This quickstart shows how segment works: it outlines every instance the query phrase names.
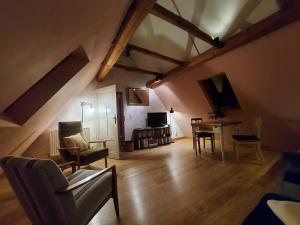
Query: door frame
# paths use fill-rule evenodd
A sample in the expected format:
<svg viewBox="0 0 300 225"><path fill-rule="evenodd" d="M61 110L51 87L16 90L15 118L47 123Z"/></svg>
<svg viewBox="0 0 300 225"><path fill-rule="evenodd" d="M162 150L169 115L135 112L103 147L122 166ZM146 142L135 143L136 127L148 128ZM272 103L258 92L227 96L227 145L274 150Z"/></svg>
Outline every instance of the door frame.
<svg viewBox="0 0 300 225"><path fill-rule="evenodd" d="M114 141L116 141L116 151L109 151L109 158L119 159L120 157L120 148L119 143L118 118L118 110L117 97L116 86L115 84L113 85L109 85L111 86L97 88L95 91L95 94L97 109L101 103L99 100L98 95L102 93L110 92L114 92L115 94L115 105L116 109L115 113L116 119L116 136ZM97 121L98 131L101 129L100 126L100 119L98 114L96 114ZM100 136L100 132L97 133L98 138L102 138ZM109 141L107 144L109 145Z"/></svg>

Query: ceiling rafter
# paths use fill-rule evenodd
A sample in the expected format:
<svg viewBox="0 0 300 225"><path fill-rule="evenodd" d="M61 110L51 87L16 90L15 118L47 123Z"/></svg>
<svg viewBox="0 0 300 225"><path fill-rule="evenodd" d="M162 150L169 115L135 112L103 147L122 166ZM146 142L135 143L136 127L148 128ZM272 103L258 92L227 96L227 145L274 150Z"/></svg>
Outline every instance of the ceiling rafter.
<svg viewBox="0 0 300 225"><path fill-rule="evenodd" d="M117 63L113 66L116 68L119 68L124 70L133 72L144 73L152 75L157 77L161 77L163 74L161 73L147 70L134 67L118 64Z"/></svg>
<svg viewBox="0 0 300 225"><path fill-rule="evenodd" d="M107 75L117 61L121 55L130 39L140 24L144 19L151 9L157 0L134 0L130 6L120 28L112 44L110 49L107 54L101 66L97 77L98 81L102 81Z"/></svg>
<svg viewBox="0 0 300 225"><path fill-rule="evenodd" d="M159 86L163 81L162 79L169 77L179 72L182 72L194 66L202 64L210 60L226 53L234 49L246 44L272 32L293 22L300 19L300 4L295 2L293 4L289 4L288 7L286 6L279 11L274 13L261 21L253 25L247 29L240 32L227 40L224 48L212 48L204 52L198 56L193 57L190 61L186 62L181 66L175 68L165 74L162 75L160 80L155 79L147 82L146 86L152 88Z"/></svg>
<svg viewBox="0 0 300 225"><path fill-rule="evenodd" d="M173 58L171 57L166 56L155 52L138 46L130 44L128 44L126 48L127 50L132 51L137 51L142 53L146 55L152 56L166 61L179 65L182 65L184 62Z"/></svg>
<svg viewBox="0 0 300 225"><path fill-rule="evenodd" d="M165 8L158 4L155 4L151 10L150 13L182 29L196 37L208 43L213 46L218 48L222 48L225 44L219 40L219 38L214 39L209 35L202 31L196 26L192 23L177 15Z"/></svg>

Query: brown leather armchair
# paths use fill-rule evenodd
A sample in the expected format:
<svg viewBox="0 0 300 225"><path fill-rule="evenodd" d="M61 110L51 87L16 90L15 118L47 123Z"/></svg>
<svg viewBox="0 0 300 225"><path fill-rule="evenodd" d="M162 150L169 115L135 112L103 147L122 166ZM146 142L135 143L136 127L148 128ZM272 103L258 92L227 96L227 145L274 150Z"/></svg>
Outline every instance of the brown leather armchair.
<svg viewBox="0 0 300 225"><path fill-rule="evenodd" d="M65 145L64 138L73 135L80 133L83 134L82 124L81 121L73 121L69 122L59 122L58 125L58 133L60 146L59 151L61 155L64 160L69 162L71 161L75 161L79 170L80 166L87 165L98 160L103 159L105 160L105 167L107 167L107 163L108 149L106 145L107 140L100 140L88 141L89 147L88 149L84 151L80 151L80 147L68 147ZM93 143L98 143L102 144L103 147L99 147L94 149L90 148L90 144L95 144Z"/></svg>

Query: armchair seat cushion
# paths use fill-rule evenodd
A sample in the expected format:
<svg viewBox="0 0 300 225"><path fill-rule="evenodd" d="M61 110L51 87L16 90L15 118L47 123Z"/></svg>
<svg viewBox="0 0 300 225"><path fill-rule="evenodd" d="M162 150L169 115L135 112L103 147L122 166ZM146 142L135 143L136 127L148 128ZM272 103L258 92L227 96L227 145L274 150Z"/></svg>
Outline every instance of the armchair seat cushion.
<svg viewBox="0 0 300 225"><path fill-rule="evenodd" d="M300 169L300 150L298 150L295 152L287 155L288 161L289 159L289 164L290 164L299 169Z"/></svg>
<svg viewBox="0 0 300 225"><path fill-rule="evenodd" d="M75 200L77 211L76 216L75 214L76 220L76 224L84 224L88 222L93 215L93 214L105 199L109 198L111 194L112 190L112 173L108 172L94 179L88 183L72 191ZM74 173L67 178L70 184L73 184L81 180L98 172L98 170L89 170L83 169L85 170L79 170Z"/></svg>
<svg viewBox="0 0 300 225"><path fill-rule="evenodd" d="M283 181L289 182L292 183L299 185L300 185L300 169L296 167L292 166L294 165L289 164L284 173L283 177Z"/></svg>
<svg viewBox="0 0 300 225"><path fill-rule="evenodd" d="M87 150L80 153L80 161L81 165L84 165L89 164L105 157L108 156L108 148L97 148L99 149ZM76 161L77 159L75 155L70 155L69 153L67 161Z"/></svg>

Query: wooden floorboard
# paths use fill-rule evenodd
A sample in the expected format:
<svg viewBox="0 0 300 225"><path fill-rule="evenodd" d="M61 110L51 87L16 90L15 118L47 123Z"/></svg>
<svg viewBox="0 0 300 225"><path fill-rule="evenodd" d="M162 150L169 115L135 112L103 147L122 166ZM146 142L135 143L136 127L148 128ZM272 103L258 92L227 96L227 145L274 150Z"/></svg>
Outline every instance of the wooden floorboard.
<svg viewBox="0 0 300 225"><path fill-rule="evenodd" d="M109 160L109 165L116 164L117 166L121 221L117 221L114 212L113 204L111 200L105 205L89 224L94 225L113 225L117 224L128 225L203 225L239 225L256 204L263 194L271 192L279 192L281 175L286 163L277 152L264 151L266 162L263 166L256 164L254 153L250 150L241 151L241 160L237 163L229 145L226 152L227 159L225 163L220 161L221 156L219 151L212 155L208 148L200 157L195 156L190 139L182 139L173 144L162 147L126 153L123 160ZM14 224L23 225L30 224L5 179L1 179L0 184L0 224ZM103 162L99 161L93 166L103 166Z"/></svg>

